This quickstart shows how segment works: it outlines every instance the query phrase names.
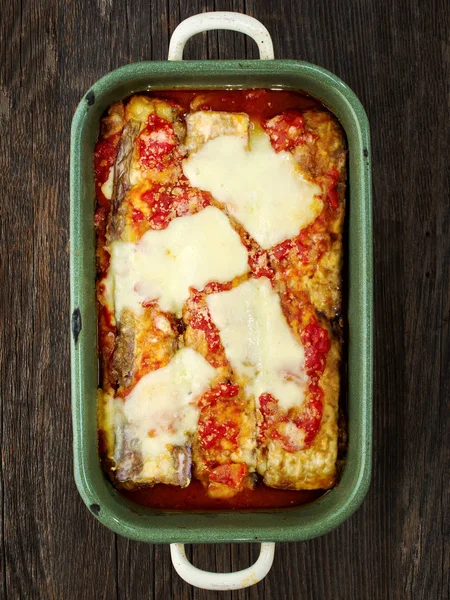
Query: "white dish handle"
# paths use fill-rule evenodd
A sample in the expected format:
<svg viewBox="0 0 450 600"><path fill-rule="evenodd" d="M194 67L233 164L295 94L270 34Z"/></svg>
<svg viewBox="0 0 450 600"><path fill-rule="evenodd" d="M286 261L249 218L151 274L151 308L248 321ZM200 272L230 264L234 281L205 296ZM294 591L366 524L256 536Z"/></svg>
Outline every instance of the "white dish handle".
<svg viewBox="0 0 450 600"><path fill-rule="evenodd" d="M258 46L261 60L274 60L273 44L270 34L264 25L252 17L240 13L219 11L221 12L209 12L195 15L181 22L173 32L169 45L168 60L183 60L183 51L186 43L193 36L201 32L220 29L241 32L253 38ZM173 566L180 577L193 586L203 589L221 591L243 589L259 582L267 575L273 565L275 546L274 542L261 543L260 554L255 564L248 568L240 571L228 573L216 573L202 570L192 565L188 560L185 553L184 544L171 544L170 549Z"/></svg>
<svg viewBox="0 0 450 600"><path fill-rule="evenodd" d="M199 14L192 16L181 22L173 32L169 45L168 60L182 60L184 47L189 38L201 32L220 29L241 32L253 38L259 47L260 59L265 60L270 60L274 59L274 53L272 39L266 27L260 22L254 18L244 14L233 12L219 11L217 12L208 12Z"/></svg>
<svg viewBox="0 0 450 600"><path fill-rule="evenodd" d="M217 573L201 570L191 564L186 557L184 544L170 544L170 550L173 565L179 576L191 585L202 589L222 591L242 589L258 583L267 575L271 568L274 560L275 543L269 542L261 544L260 554L257 561L249 568L239 571L228 573Z"/></svg>

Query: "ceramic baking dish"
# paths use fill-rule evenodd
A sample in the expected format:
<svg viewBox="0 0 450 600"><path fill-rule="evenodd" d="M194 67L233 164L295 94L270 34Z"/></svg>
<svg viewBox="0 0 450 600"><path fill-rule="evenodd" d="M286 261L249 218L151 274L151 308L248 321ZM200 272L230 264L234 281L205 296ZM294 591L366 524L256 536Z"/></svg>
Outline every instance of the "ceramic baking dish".
<svg viewBox="0 0 450 600"><path fill-rule="evenodd" d="M248 16L235 13L205 13L184 21L175 31L170 44L168 62L145 62L127 65L106 75L91 87L76 110L72 126L71 149L71 247L72 393L75 478L79 492L92 513L105 525L114 531L131 539L155 543L170 543L175 568L191 584L210 589L235 589L253 584L264 576L272 565L274 542L305 540L328 532L339 525L357 509L368 490L371 467L372 353L372 264L371 175L368 121L362 105L346 84L324 69L304 62L289 60L273 60L273 48L269 34L262 24ZM97 450L96 393L98 381L98 365L96 349L95 264L93 152L98 133L101 115L112 102L142 90L235 88L276 88L304 91L320 100L337 116L345 131L348 142L348 182L346 242L346 283L348 336L347 389L349 426L348 453L340 484L311 504L288 509L221 512L157 510L133 505L118 493L102 473ZM229 61L181 61L186 40L196 33L212 29L230 29L243 32L254 38L260 49L261 60ZM252 542L264 542L259 560L250 568L234 574L211 574L198 570L186 561L182 543Z"/></svg>

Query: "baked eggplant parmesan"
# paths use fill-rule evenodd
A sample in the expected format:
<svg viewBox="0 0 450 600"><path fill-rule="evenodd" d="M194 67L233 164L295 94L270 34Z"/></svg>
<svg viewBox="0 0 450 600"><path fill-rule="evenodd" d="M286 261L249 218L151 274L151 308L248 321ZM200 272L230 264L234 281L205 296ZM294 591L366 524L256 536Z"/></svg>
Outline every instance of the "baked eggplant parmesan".
<svg viewBox="0 0 450 600"><path fill-rule="evenodd" d="M316 101L292 92L265 90L142 93L112 105L103 119L94 157L96 207L98 335L100 368L98 419L101 461L117 488L128 490L164 484L181 488L201 484L207 496L222 499L257 493L263 486L288 490L327 490L337 479L338 419L342 333L342 234L345 208L346 150L344 133L334 116Z"/></svg>

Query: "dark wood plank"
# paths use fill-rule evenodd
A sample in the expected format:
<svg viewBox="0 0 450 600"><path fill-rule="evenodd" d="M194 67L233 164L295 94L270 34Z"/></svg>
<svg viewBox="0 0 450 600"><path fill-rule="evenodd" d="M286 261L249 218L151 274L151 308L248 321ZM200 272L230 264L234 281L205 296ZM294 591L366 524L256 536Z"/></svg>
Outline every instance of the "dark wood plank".
<svg viewBox="0 0 450 600"><path fill-rule="evenodd" d="M444 0L380 2L373 0L302 0L146 1L20 0L2 3L0 85L0 440L0 598L115 598L240 598L322 598L336 600L437 599L450 597L449 488L450 306L450 230L447 87L450 74L449 13ZM359 96L368 112L373 134L375 305L375 355L374 474L372 487L362 508L344 525L324 537L301 544L279 544L272 573L258 585L240 592L216 594L188 587L171 568L168 547L139 544L114 536L91 517L76 493L72 475L68 327L68 147L72 114L87 87L107 71L133 61L166 59L170 34L181 20L198 12L215 9L244 11L263 21L273 35L276 57L302 59L322 65L342 77ZM230 31L198 35L186 45L186 58L256 58L255 43ZM257 558L257 545L198 545L187 550L195 565L221 571L244 568Z"/></svg>
<svg viewBox="0 0 450 600"><path fill-rule="evenodd" d="M8 161L2 169L2 266L0 311L2 318L1 358L3 523L2 544L5 560L3 598L115 598L114 536L94 521L82 503L76 491L72 473L68 320L69 305L68 292L68 215L69 211L68 172L69 167L68 146L71 115L82 92L89 84L89 74L80 72L76 59L81 45L85 54L78 64L89 64L89 49L77 35L79 15L72 11L64 15L63 4L44 5L24 1L4 4L2 11L2 42L13 45L8 52L3 51L1 89L7 91L2 98L1 144Z"/></svg>
<svg viewBox="0 0 450 600"><path fill-rule="evenodd" d="M9 92L9 84L12 79L12 61L7 51L8 45L12 52L17 51L19 41L17 36L13 36L13 26L12 7L9 5L4 7L2 14L3 33L0 37L0 54L4 59L0 68L0 136L5 139L11 114ZM5 510L4 477L4 460L3 456L4 440L3 428L4 424L4 397L0 388L0 500L1 504L0 517L0 597L6 597L7 582L6 577L7 570L5 536L5 523L6 519ZM3 258L4 245L3 241L6 237L6 207L2 202L0 209L0 279L2 288L7 274L6 262ZM0 185L2 190L7 190L8 176L11 170L9 146L0 142ZM2 381L5 376L6 369L4 367L7 356L7 351L4 347L5 342L4 333L3 318L0 317L0 372ZM0 315L5 315L2 299L0 294Z"/></svg>

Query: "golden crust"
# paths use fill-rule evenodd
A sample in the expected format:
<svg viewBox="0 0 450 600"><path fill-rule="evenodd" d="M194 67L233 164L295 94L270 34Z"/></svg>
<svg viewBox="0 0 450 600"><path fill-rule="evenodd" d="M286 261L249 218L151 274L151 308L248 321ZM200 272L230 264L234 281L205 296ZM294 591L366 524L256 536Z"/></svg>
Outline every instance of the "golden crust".
<svg viewBox="0 0 450 600"><path fill-rule="evenodd" d="M196 152L208 141L223 135L237 135L248 139L250 122L248 114L244 113L233 113L218 111L199 111L186 114L186 122L187 130L185 144L185 149L192 153Z"/></svg>
<svg viewBox="0 0 450 600"><path fill-rule="evenodd" d="M343 174L342 181L345 181L345 163L346 159L345 140L345 136L341 126L329 112L314 110L302 112L305 123L305 130L308 135L305 138L304 143L297 145L292 152L294 157L305 172L316 181L330 172L333 167Z"/></svg>
<svg viewBox="0 0 450 600"><path fill-rule="evenodd" d="M108 115L101 121L100 134L100 139L106 139L117 133L121 132L124 126L125 119L125 112L123 102L119 101L112 104L108 111Z"/></svg>
<svg viewBox="0 0 450 600"><path fill-rule="evenodd" d="M301 288L308 293L311 303L322 313L330 319L334 318L340 314L342 301L341 284L341 272L343 256L342 240L340 235L339 239L332 241L330 249L318 262L313 274L301 276L300 283Z"/></svg>
<svg viewBox="0 0 450 600"><path fill-rule="evenodd" d="M168 364L176 351L178 336L173 316L162 312L156 306L152 305L144 310L143 314L138 317L128 309L124 309L120 317L115 353L115 368L119 394L125 394L144 375Z"/></svg>
<svg viewBox="0 0 450 600"><path fill-rule="evenodd" d="M287 452L277 440L270 440L265 455L258 463L258 471L263 477L264 482L267 486L283 489L329 489L336 483L336 467L338 434L337 417L339 394L339 375L340 347L337 341L333 341L331 348L328 354L326 368L320 380L320 384L324 393L324 410L321 423L320 430L310 447L296 452Z"/></svg>
<svg viewBox="0 0 450 600"><path fill-rule="evenodd" d="M206 406L201 410L198 429L193 441L193 452L194 476L208 485L210 482L210 464L216 466L231 464L245 464L249 473L256 472L256 442L255 433L256 427L254 402L250 400L240 391L238 395L230 399L220 400L215 406ZM223 428L228 431L216 444L204 445L202 437L208 426L218 430Z"/></svg>

